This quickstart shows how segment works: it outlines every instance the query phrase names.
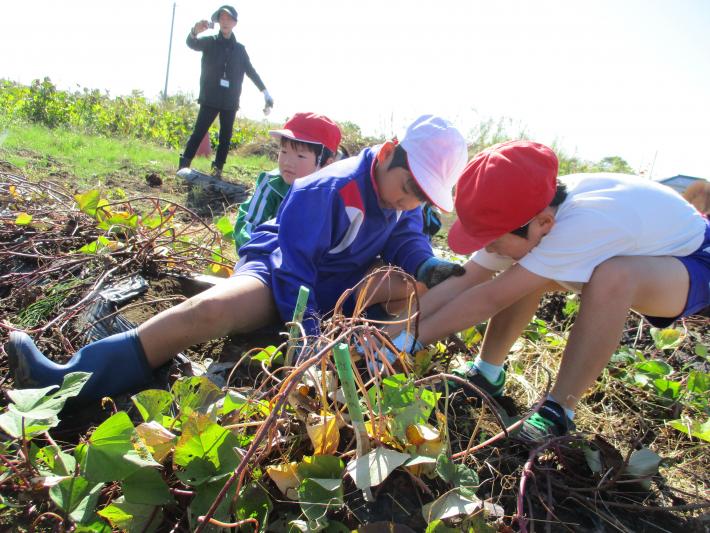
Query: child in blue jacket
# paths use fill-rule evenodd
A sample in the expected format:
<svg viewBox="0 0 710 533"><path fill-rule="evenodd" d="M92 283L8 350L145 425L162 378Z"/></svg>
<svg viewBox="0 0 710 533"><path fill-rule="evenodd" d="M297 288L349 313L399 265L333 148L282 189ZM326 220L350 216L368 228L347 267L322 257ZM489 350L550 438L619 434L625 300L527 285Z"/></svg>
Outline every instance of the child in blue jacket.
<svg viewBox="0 0 710 533"><path fill-rule="evenodd" d="M81 400L89 401L134 390L149 383L153 370L189 346L229 334L249 332L281 319L288 322L292 317L300 285L311 289L303 326L309 334L317 332L319 315L331 310L342 292L355 285L379 256L430 285L451 276L463 274L463 267L435 258L422 228L421 204L428 201L447 211L453 208L452 189L466 162L467 150L464 138L452 125L439 117L424 115L411 124L399 146L392 142L366 149L357 156L333 164L308 177L296 181L287 195L274 221L260 226L240 251L241 258L233 277L182 303L155 316L131 331L114 335L85 346L64 365L58 365L44 356L25 333L13 331L6 346L17 387L42 387L61 383L65 373L78 371L93 372L92 377L81 391ZM389 297L382 293L380 303Z"/></svg>

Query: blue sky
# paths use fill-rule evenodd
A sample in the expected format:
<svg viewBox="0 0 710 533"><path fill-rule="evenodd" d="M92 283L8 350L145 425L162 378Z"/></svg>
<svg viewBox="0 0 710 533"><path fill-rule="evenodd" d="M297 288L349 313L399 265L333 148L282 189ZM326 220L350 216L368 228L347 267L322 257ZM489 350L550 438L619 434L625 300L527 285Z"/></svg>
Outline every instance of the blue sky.
<svg viewBox="0 0 710 533"><path fill-rule="evenodd" d="M233 2L240 15L235 35L245 44L255 66L277 103L270 118L279 122L297 110L310 110L359 124L366 134L402 134L406 124L421 113L438 113L452 120L466 134L481 121L505 119L512 134L522 131L539 142L557 143L567 152L588 160L619 154L635 168L659 178L682 173L710 178L710 2L702 0L546 1L394 1L261 0ZM0 4L2 54L0 76L25 83L47 75L62 88L102 88L117 96L137 89L153 99L163 90L173 0L126 0L115 2L38 0L31 3L3 0ZM196 20L208 17L220 5L199 0L177 1L169 91L197 94L200 56L184 45L185 36ZM246 81L239 115L259 119L264 100L253 85Z"/></svg>

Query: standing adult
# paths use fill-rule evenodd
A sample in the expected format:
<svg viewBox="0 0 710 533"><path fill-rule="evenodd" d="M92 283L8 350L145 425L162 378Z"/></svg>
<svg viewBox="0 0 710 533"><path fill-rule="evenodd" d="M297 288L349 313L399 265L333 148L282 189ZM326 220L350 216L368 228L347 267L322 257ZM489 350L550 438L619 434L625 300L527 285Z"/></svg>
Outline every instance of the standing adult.
<svg viewBox="0 0 710 533"><path fill-rule="evenodd" d="M233 30L237 23L237 13L234 7L224 4L211 16L212 24L204 19L196 23L187 38L186 44L194 50L202 52L199 101L200 107L194 129L179 160L179 168L189 168L198 148L214 119L219 115L220 121L219 144L212 167L214 176L221 177L229 149L236 114L238 107L245 73L263 94L265 101L265 114L273 105L273 100L251 62L244 46L236 41ZM220 31L215 35L196 37L211 26L218 22Z"/></svg>

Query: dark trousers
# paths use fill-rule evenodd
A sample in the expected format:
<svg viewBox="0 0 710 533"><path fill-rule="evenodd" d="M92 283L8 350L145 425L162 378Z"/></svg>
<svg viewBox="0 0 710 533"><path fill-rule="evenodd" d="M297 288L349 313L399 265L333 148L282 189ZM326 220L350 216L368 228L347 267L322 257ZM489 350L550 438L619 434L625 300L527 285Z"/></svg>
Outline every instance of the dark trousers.
<svg viewBox="0 0 710 533"><path fill-rule="evenodd" d="M198 114L194 129L188 141L183 154L183 158L189 161L193 159L202 140L218 114L220 122L219 142L214 163L214 166L222 168L225 164L231 140L236 113L237 109L229 110L224 110L204 105L201 105Z"/></svg>

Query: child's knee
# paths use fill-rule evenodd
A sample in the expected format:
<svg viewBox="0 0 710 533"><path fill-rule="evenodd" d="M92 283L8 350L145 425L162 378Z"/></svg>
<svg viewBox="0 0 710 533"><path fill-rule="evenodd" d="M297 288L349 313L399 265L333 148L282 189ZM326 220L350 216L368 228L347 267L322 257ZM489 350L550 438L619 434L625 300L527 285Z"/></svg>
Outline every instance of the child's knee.
<svg viewBox="0 0 710 533"><path fill-rule="evenodd" d="M585 287L585 293L593 290L596 292L602 292L620 295L633 293L635 285L633 270L626 258L620 257L615 257L605 261L596 267L589 281Z"/></svg>
<svg viewBox="0 0 710 533"><path fill-rule="evenodd" d="M229 307L223 299L219 299L208 297L201 295L197 295L188 300L190 307L189 320L198 324L217 324L224 320L229 315L230 311Z"/></svg>

